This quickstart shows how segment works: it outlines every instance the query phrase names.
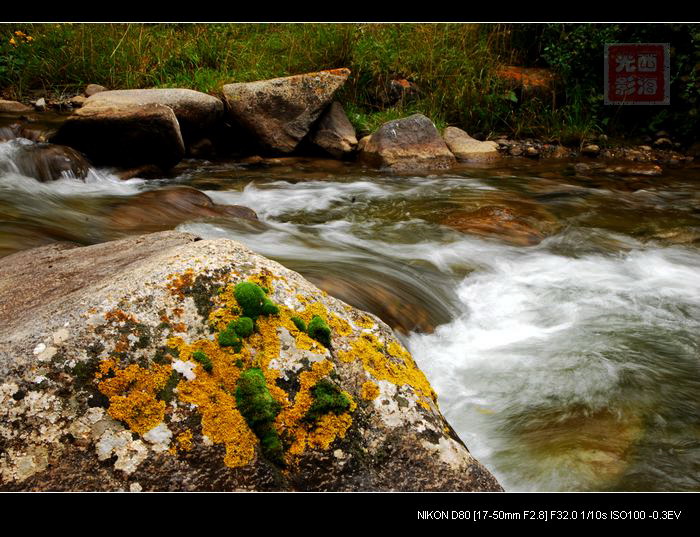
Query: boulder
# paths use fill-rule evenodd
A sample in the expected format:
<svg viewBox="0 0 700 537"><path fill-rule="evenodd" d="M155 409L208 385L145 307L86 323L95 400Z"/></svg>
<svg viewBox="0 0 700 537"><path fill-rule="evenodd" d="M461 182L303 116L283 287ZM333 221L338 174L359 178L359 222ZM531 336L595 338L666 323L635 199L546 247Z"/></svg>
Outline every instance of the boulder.
<svg viewBox="0 0 700 537"><path fill-rule="evenodd" d="M88 84L84 92L85 97L90 97L100 92L108 91L107 90L107 88L101 85L95 84Z"/></svg>
<svg viewBox="0 0 700 537"><path fill-rule="evenodd" d="M73 148L59 145L45 143L31 144L26 143L19 146L13 158L14 163L20 173L25 176L34 178L42 182L48 182L67 177L83 179L87 176L90 166L84 156Z"/></svg>
<svg viewBox="0 0 700 537"><path fill-rule="evenodd" d="M176 186L144 192L127 198L111 211L108 217L107 230L128 234L143 233L171 229L188 220L212 218L222 218L231 217L257 221L257 215L253 210L243 206L231 205L217 205L204 193L194 188L183 186Z"/></svg>
<svg viewBox="0 0 700 537"><path fill-rule="evenodd" d="M422 114L415 114L406 118L385 123L365 141L361 143L360 160L374 167L401 171L448 168L455 164L456 160L431 120Z"/></svg>
<svg viewBox="0 0 700 537"><path fill-rule="evenodd" d="M84 106L73 113L61 126L51 141L76 148L85 154L97 165L109 165L125 167L135 167L147 164L153 164L167 169L178 163L186 153L177 118L170 107L160 104L145 104L147 105Z"/></svg>
<svg viewBox="0 0 700 537"><path fill-rule="evenodd" d="M449 149L457 159L465 161L481 161L492 160L498 158L499 154L498 150L499 144L492 141L479 141L473 138L466 132L456 127L447 127L443 133L443 137Z"/></svg>
<svg viewBox="0 0 700 537"><path fill-rule="evenodd" d="M316 145L334 157L339 159L355 151L358 144L354 127L350 122L341 104L335 101L326 110L321 117L311 137L311 141Z"/></svg>
<svg viewBox="0 0 700 537"><path fill-rule="evenodd" d="M127 105L149 105L156 104L168 106L172 109L179 123L185 143L188 145L207 133L217 125L223 117L223 104L221 100L210 95L189 89L166 88L159 89L108 90L95 93L85 101L83 107L121 107Z"/></svg>
<svg viewBox="0 0 700 537"><path fill-rule="evenodd" d="M201 240L190 234L164 232L84 247L59 243L10 255L0 260L0 429L0 490L124 490L165 491L296 490L300 491L381 490L502 490L494 477L474 459L440 413L433 390L407 351L381 320L324 294L301 276L229 239Z"/></svg>
<svg viewBox="0 0 700 537"><path fill-rule="evenodd" d="M21 113L32 112L33 108L16 101L4 100L0 99L0 113Z"/></svg>
<svg viewBox="0 0 700 537"><path fill-rule="evenodd" d="M335 94L343 85L350 74L349 69L336 69L255 82L227 84L223 86L223 92L229 117L255 137L260 146L273 152L288 153L294 151L300 142L309 132L312 125L332 101Z"/></svg>

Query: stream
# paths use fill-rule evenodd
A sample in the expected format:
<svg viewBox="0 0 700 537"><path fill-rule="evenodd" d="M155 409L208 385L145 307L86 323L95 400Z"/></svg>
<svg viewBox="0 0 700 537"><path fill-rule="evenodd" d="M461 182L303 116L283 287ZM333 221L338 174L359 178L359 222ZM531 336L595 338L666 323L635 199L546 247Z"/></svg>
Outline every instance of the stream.
<svg viewBox="0 0 700 537"><path fill-rule="evenodd" d="M143 192L183 184L205 192L217 204L241 204L256 211L261 222L218 217L182 221L176 228L208 238L232 238L296 271L332 295L378 315L395 329L436 390L441 411L473 453L509 491L700 491L700 166L666 169L661 177L611 174L601 168L573 171L572 162L509 159L479 166L466 166L434 175L387 175L342 162L303 160L266 166L227 162L183 161L168 178L120 180L111 169L91 169L84 181L68 176L45 184L23 174L15 162L18 144L31 142L16 139L0 143L0 256L59 240L92 244L154 229L150 227L116 228L109 216L114 208ZM504 207L517 216L518 225L465 227L464 223L483 207Z"/></svg>

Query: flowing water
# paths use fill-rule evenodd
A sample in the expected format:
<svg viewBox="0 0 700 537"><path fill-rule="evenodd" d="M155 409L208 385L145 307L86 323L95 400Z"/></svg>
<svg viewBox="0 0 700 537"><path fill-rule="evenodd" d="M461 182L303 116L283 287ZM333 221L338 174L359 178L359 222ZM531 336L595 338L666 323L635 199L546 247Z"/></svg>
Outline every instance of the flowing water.
<svg viewBox="0 0 700 537"><path fill-rule="evenodd" d="M438 393L440 408L473 453L508 490L700 490L700 167L666 170L662 177L612 177L600 172L574 176L568 163L508 160L496 165L465 168L437 175L386 175L339 163L310 162L261 168L232 163L187 162L166 179L121 181L107 169L91 170L84 182L68 176L46 184L22 175L13 160L18 140L0 143L0 256L61 239L91 244L139 232L139 225L120 230L109 215L140 193L174 184L188 185L206 193L218 204L241 204L256 210L260 223L221 217L184 221L176 228L210 238L231 237L297 271L333 295L377 314L395 328ZM484 206L508 207L533 229L524 235L521 228L461 229L453 215L467 215Z"/></svg>

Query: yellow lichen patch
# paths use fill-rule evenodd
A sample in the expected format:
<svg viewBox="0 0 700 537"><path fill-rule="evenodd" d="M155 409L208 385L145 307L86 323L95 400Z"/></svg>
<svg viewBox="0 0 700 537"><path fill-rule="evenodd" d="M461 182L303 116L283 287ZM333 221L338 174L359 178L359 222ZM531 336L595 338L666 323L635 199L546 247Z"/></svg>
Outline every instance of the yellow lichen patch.
<svg viewBox="0 0 700 537"><path fill-rule="evenodd" d="M368 400L374 400L379 396L380 392L379 388L377 384L371 381L366 381L361 388L360 395L363 399Z"/></svg>
<svg viewBox="0 0 700 537"><path fill-rule="evenodd" d="M123 369L117 369L116 365L113 360L106 360L101 363L96 376L99 380L112 371L115 376L102 380L98 385L98 389L111 401L107 412L115 419L125 422L132 430L142 435L163 421L165 413L165 402L157 399L157 394L164 387L172 372L171 366L154 364L149 370L133 364Z"/></svg>
<svg viewBox="0 0 700 537"><path fill-rule="evenodd" d="M316 424L313 430L308 433L306 441L310 448L327 450L336 438L344 438L347 431L352 423L352 419L347 412L340 415L336 415L332 413L322 416Z"/></svg>
<svg viewBox="0 0 700 537"><path fill-rule="evenodd" d="M260 316L256 321L256 332L251 335L247 340L250 346L255 349L255 355L253 359L254 366L259 367L266 371L271 360L279 357L281 345L277 331L279 324L279 320L278 316Z"/></svg>
<svg viewBox="0 0 700 537"><path fill-rule="evenodd" d="M357 326L361 328L370 329L375 328L376 324L372 319L372 318L368 316L363 314L360 318L354 321Z"/></svg>
<svg viewBox="0 0 700 537"><path fill-rule="evenodd" d="M214 375L199 374L194 380L181 382L178 387L178 396L181 401L196 405L202 417L202 433L215 443L224 443L226 450L224 461L225 465L232 467L244 466L253 460L258 439L248 426L245 420L236 407L236 402L234 397L222 389Z"/></svg>
<svg viewBox="0 0 700 537"><path fill-rule="evenodd" d="M234 295L235 284L227 284L216 298L217 306L210 314L208 321L211 326L220 331L225 330L230 322L240 317L240 310Z"/></svg>
<svg viewBox="0 0 700 537"><path fill-rule="evenodd" d="M377 380L386 380L399 386L408 385L413 388L416 394L433 400L437 397L424 374L419 370L408 352L402 346L395 342L389 343L387 348L388 356L384 352L384 347L374 335L364 333L362 336L354 340L349 351L339 351L338 356L341 361L348 363L361 360L365 369ZM422 406L427 406L425 402Z"/></svg>
<svg viewBox="0 0 700 537"><path fill-rule="evenodd" d="M248 277L248 281L256 284L262 288L268 289L269 293L267 294L271 294L272 290L273 275L268 269L264 269L259 273Z"/></svg>
<svg viewBox="0 0 700 537"><path fill-rule="evenodd" d="M188 430L180 434L176 437L176 441L177 449L184 451L190 451L193 447L193 436L192 432Z"/></svg>

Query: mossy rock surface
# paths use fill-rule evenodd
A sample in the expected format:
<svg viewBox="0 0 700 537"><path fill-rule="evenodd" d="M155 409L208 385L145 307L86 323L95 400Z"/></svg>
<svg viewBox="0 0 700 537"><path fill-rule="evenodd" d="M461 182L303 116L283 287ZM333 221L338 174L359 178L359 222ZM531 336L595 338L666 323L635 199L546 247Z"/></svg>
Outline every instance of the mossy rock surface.
<svg viewBox="0 0 700 537"><path fill-rule="evenodd" d="M352 490L501 490L495 478L471 456L440 413L430 385L388 326L376 317L322 293L303 277L229 239L203 240L186 233L164 232L84 247L59 243L0 258L0 327L0 423L0 490L290 490L329 491ZM211 309L202 310L188 291L201 276L212 290ZM242 282L255 283L245 288L241 305L234 289ZM318 340L326 335L332 337L333 346ZM307 326L303 332L294 316Z"/></svg>

